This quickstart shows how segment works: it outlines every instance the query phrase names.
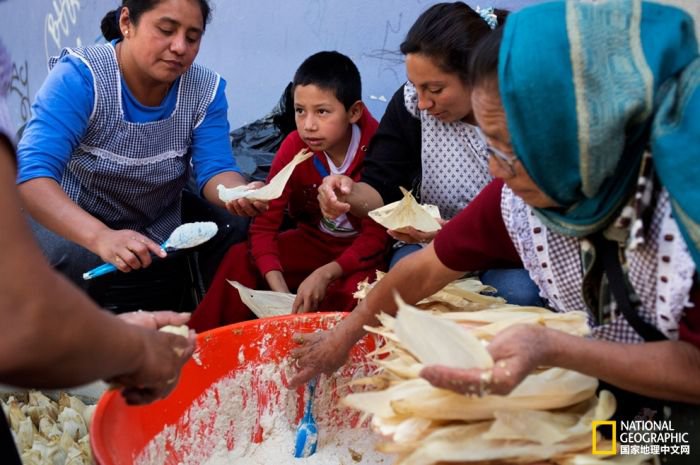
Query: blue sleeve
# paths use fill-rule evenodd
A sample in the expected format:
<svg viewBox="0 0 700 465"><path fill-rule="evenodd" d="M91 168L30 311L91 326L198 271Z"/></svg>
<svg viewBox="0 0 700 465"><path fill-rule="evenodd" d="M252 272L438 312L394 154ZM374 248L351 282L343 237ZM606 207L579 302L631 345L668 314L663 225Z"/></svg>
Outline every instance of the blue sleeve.
<svg viewBox="0 0 700 465"><path fill-rule="evenodd" d="M194 130L192 148L192 162L199 193L211 178L223 172L231 171L240 172L234 159L229 135L230 129L228 121L228 106L225 94L226 81L221 77L215 97L209 106L203 122Z"/></svg>
<svg viewBox="0 0 700 465"><path fill-rule="evenodd" d="M17 184L36 178L48 177L60 182L65 168L73 152L86 132L94 103L94 81L88 66L75 56L67 55L60 60L50 72L37 94L32 108L33 116L26 126L18 147L18 169Z"/></svg>

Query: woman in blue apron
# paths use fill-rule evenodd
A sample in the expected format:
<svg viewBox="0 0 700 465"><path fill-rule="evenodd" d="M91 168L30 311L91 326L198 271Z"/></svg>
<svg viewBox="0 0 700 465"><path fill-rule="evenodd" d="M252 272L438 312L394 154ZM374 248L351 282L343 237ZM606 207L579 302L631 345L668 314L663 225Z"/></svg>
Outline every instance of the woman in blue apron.
<svg viewBox="0 0 700 465"><path fill-rule="evenodd" d="M218 184L234 187L247 183L238 171L231 152L224 79L212 71L194 63L210 13L207 0L124 0L120 8L107 14L101 25L107 44L64 49L60 56L50 60L50 73L36 96L32 119L28 122L18 149L20 191L35 222L34 230L52 265L80 284L82 273L103 261L114 264L121 272L140 270L130 276L122 273L100 278L87 289L102 304L120 311L138 308L179 307L172 298L181 294L185 260L169 260L152 264L151 256L165 257L159 246L182 222L219 218L220 235L197 251L200 263L213 273L216 260L230 244L244 238L247 221L215 207L226 207L234 214L253 215L259 208L244 200L223 205L215 191ZM194 195L182 194L189 177L194 176L197 191ZM199 195L211 203L211 212L202 211Z"/></svg>

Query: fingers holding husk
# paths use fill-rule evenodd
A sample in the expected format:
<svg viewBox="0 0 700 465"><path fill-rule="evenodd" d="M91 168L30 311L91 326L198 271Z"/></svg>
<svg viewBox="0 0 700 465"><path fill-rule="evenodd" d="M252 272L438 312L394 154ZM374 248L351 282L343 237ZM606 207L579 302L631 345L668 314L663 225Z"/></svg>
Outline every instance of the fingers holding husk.
<svg viewBox="0 0 700 465"><path fill-rule="evenodd" d="M352 382L375 390L350 394L342 400L343 404L369 416L372 429L381 437L377 447L381 451L397 454L398 465L430 465L445 462L471 463L484 461L518 463L542 461L571 464L590 456L592 439L590 425L592 421L609 419L615 411L615 399L608 391L602 391L596 398L597 380L576 372L559 368L540 367L528 375L507 395L488 394L489 388L496 388L513 367L490 357L487 347L496 335L515 325L538 325L579 336L590 333L584 312L555 313L543 308L508 305L502 299L481 295L487 288L473 278L453 283L417 305L449 311L419 310L400 302L397 317L381 314L377 316L381 326L364 329L382 338L383 343L367 356L380 367L375 375ZM435 363L493 374L484 384L482 395L466 395L434 387L419 375L426 365ZM359 292L365 295L374 284L362 283ZM643 463L646 457L638 456L629 463Z"/></svg>

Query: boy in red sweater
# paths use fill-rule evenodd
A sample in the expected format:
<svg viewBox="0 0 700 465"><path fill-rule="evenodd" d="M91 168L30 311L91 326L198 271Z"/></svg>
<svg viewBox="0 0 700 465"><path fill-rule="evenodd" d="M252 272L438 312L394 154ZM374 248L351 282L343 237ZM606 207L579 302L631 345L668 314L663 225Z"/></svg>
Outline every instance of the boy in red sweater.
<svg viewBox="0 0 700 465"><path fill-rule="evenodd" d="M337 52L321 52L307 58L294 75L293 86L296 129L285 139L275 157L268 177L268 181L291 161L301 149L307 148L314 152L313 156L296 167L281 197L269 203L269 209L255 218L250 228L248 241L233 246L222 261L210 288L188 324L197 331L255 318L254 314L241 302L238 291L225 281L234 280L250 288L297 293L292 310L297 313L316 311L349 311L357 304L352 295L360 281L369 277L373 279L375 270L385 267L385 253L389 238L384 229L369 218L359 219L348 213L335 220L324 219L317 201L317 188L328 174L343 174L358 180L368 144L379 125L361 102L361 81L357 68L349 58ZM296 222L296 228L279 231L286 211Z"/></svg>

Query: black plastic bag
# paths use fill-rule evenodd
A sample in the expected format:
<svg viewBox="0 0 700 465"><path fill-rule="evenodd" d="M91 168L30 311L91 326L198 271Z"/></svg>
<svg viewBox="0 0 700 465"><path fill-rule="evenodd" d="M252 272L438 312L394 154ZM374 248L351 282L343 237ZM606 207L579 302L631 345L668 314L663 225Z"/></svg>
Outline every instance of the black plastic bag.
<svg viewBox="0 0 700 465"><path fill-rule="evenodd" d="M233 151L237 164L243 175L253 181L265 181L269 172L274 155L287 135L295 129L292 89L292 83L288 83L279 101L272 111L260 119L236 129L231 132L232 144Z"/></svg>

